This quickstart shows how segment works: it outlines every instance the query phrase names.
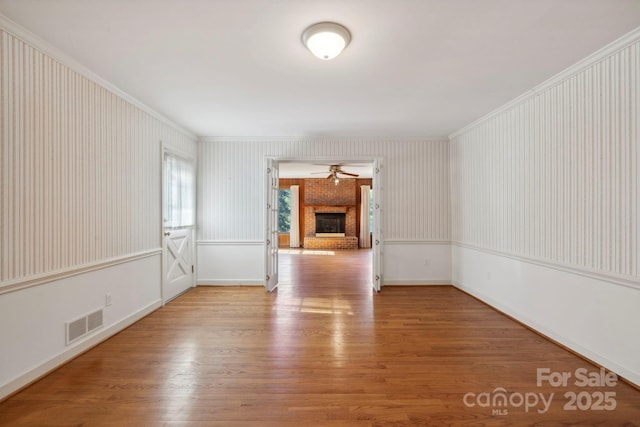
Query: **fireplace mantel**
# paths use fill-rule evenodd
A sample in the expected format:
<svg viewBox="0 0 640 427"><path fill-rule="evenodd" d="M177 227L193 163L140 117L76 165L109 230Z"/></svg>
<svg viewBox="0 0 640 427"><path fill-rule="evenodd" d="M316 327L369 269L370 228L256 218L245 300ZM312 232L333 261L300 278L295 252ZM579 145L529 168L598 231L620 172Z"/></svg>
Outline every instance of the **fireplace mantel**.
<svg viewBox="0 0 640 427"><path fill-rule="evenodd" d="M317 213L345 213L345 215L350 207L348 206L308 206L308 208L312 209L312 212Z"/></svg>

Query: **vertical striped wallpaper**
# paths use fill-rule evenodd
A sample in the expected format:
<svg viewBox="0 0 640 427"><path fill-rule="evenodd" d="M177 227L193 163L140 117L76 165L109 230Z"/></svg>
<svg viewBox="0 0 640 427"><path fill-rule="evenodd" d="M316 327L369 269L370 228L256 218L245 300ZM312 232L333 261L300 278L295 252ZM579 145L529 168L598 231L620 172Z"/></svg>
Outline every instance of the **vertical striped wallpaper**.
<svg viewBox="0 0 640 427"><path fill-rule="evenodd" d="M198 186L198 240L264 240L264 174L265 157L312 159L317 158L345 159L349 160L379 157L384 159L383 194L384 205L383 232L386 240L425 240L450 241L449 184L449 144L447 139L440 140L398 141L315 139L238 139L205 140L198 144L199 175Z"/></svg>
<svg viewBox="0 0 640 427"><path fill-rule="evenodd" d="M517 255L610 274L635 278L640 277L640 193L640 108L640 42L635 42L560 82L473 126L451 139L452 223L454 241Z"/></svg>
<svg viewBox="0 0 640 427"><path fill-rule="evenodd" d="M50 57L45 53L4 31L0 31L0 168L0 286L160 247L161 141L182 151L195 154L196 145L194 140Z"/></svg>

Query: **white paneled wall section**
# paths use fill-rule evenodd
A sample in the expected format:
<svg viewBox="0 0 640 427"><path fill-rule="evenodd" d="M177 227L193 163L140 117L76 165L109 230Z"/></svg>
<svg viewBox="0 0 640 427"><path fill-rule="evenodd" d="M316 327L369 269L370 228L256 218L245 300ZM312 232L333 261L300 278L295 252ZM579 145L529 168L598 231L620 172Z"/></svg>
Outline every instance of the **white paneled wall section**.
<svg viewBox="0 0 640 427"><path fill-rule="evenodd" d="M640 98L640 42L635 42L572 76L453 137L451 146L452 172L453 241L505 253L634 280L640 278L640 196L639 102Z"/></svg>
<svg viewBox="0 0 640 427"><path fill-rule="evenodd" d="M640 322L640 169L640 33L638 29L500 109L451 136L451 184L453 237L452 274L453 283L537 330L640 385L640 342L636 339Z"/></svg>
<svg viewBox="0 0 640 427"><path fill-rule="evenodd" d="M0 15L0 348L0 399L13 392L159 307L161 300L161 155L163 145L195 157L196 138L102 80L53 48ZM97 309L103 309L104 326L70 345L65 345L65 323Z"/></svg>
<svg viewBox="0 0 640 427"><path fill-rule="evenodd" d="M2 30L0 34L1 140L0 157L1 171L0 248L0 282L3 287L14 285L107 260L160 248L160 141L195 155L195 139L162 122L111 91L64 65L40 50Z"/></svg>
<svg viewBox="0 0 640 427"><path fill-rule="evenodd" d="M327 158L332 160L370 158L380 157L384 159L385 178L384 187L385 216L383 226L386 240L450 241L449 186L449 149L448 140L393 141L359 140L284 139L253 140L244 139L210 139L199 144L199 216L198 239L231 241L262 240L264 232L263 201L264 159L268 156L283 158L310 159Z"/></svg>
<svg viewBox="0 0 640 427"><path fill-rule="evenodd" d="M198 220L198 244L199 283L217 283L218 279L214 271L207 271L205 264L211 264L213 257L219 257L222 251L213 249L214 245L253 245L263 240L264 232L264 173L265 157L270 156L278 158L348 160L382 158L384 167L384 206L383 229L385 241L397 245L406 242L438 243L450 241L449 161L449 144L447 139L419 140L311 139L264 139L252 138L218 139L212 138L199 143ZM237 271L236 277L230 271L219 281L227 283L245 282L249 283L262 281L261 274L245 277L243 271ZM436 277L422 271L422 279L429 280L447 281L450 277ZM417 266L407 265L399 268L424 270L424 258ZM258 264L263 261L254 255L242 261ZM436 250L449 253L449 246L440 244ZM418 252L420 245L412 245L413 250ZM234 261L230 260L226 265L233 265ZM259 265L255 272L261 271Z"/></svg>

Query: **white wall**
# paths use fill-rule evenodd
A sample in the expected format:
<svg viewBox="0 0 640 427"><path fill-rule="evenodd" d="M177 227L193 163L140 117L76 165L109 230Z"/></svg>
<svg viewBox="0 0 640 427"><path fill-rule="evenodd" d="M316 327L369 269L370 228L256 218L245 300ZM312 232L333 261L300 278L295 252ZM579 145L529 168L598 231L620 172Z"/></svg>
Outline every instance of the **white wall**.
<svg viewBox="0 0 640 427"><path fill-rule="evenodd" d="M0 295L0 340L2 350L0 354L0 397L5 396L25 385L69 359L119 331L160 306L161 254L157 253L152 255L39 285ZM104 327L69 346L65 346L65 323L101 308L104 309ZM111 294L112 304L105 308L105 293Z"/></svg>
<svg viewBox="0 0 640 427"><path fill-rule="evenodd" d="M198 283L262 283L263 277L264 251L255 244L264 241L264 177L265 157L345 160L383 158L384 169L383 182L384 214L382 227L385 239L394 241L394 248L389 250L392 257L405 242L408 252L416 249L415 243L434 244L444 265L450 264L450 250L437 244L450 241L449 180L449 145L447 139L421 140L384 140L295 139L291 138L267 139L254 138L212 139L199 142L198 219ZM438 269L427 269L415 265L413 260L396 256L392 265L385 261L385 282L416 281L440 281L451 278ZM242 264L238 263L238 250L242 253ZM220 266L220 269L206 268L207 264Z"/></svg>
<svg viewBox="0 0 640 427"><path fill-rule="evenodd" d="M383 270L386 278L385 285L447 285L451 285L451 244L447 242L421 242L399 241L386 241L384 248L384 261Z"/></svg>
<svg viewBox="0 0 640 427"><path fill-rule="evenodd" d="M592 359L640 384L640 363L638 341L640 289L640 128L640 29L627 36L485 118L451 136L451 170L454 282L475 295Z"/></svg>
<svg viewBox="0 0 640 427"><path fill-rule="evenodd" d="M198 285L262 285L264 273L264 241L212 241L206 242L200 241L197 247Z"/></svg>
<svg viewBox="0 0 640 427"><path fill-rule="evenodd" d="M454 283L555 339L640 384L640 349L635 338L639 324L639 227L640 150L638 146L640 51L637 35L618 49L607 52L452 136L451 153L446 139L411 141L312 139L213 139L199 143L198 280L203 283L261 283L263 267L263 169L265 156L315 159L384 158L384 190L385 278L388 283L448 282L452 255ZM2 87L0 174L0 398L156 308L160 301L161 264L160 255L160 157L162 144L194 156L196 138L132 99L28 33L0 17L0 83ZM64 344L64 323L101 307L105 309L105 327L67 348ZM105 293L112 294L113 305L104 307ZM453 251L449 248L453 221Z"/></svg>
<svg viewBox="0 0 640 427"><path fill-rule="evenodd" d="M104 336L116 331L157 305L160 298L161 272L161 153L163 144L195 156L196 148L195 137L117 90L39 39L0 16L0 80L2 99L0 118L0 321L0 398ZM105 327L93 336L65 348L65 322L105 306L106 292L112 293L113 304L105 309Z"/></svg>
<svg viewBox="0 0 640 427"><path fill-rule="evenodd" d="M637 338L639 322L640 292L637 287L615 283L538 263L477 249L454 245L453 250L454 261L453 280L455 285L553 339L635 383L640 385L640 342Z"/></svg>

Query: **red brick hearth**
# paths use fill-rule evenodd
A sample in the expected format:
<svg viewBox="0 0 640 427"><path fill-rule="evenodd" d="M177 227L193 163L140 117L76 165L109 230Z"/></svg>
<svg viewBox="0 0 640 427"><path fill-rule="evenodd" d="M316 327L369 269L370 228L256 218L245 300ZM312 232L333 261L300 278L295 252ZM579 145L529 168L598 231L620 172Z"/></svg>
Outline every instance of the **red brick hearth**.
<svg viewBox="0 0 640 427"><path fill-rule="evenodd" d="M331 249L335 250L340 249L358 249L358 238L354 236L344 237L315 237L309 236L304 238L304 249Z"/></svg>

